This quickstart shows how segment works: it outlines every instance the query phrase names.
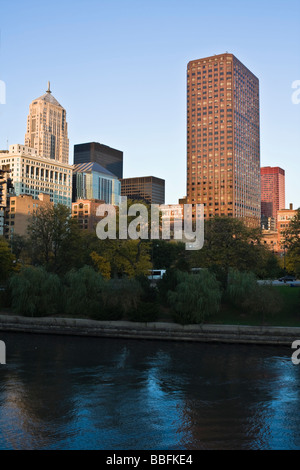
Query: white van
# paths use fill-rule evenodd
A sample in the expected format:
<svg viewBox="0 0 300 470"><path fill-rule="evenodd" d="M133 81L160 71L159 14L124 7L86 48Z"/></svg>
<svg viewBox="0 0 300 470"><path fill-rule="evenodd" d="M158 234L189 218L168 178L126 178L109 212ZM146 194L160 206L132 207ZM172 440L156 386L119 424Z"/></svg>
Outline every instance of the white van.
<svg viewBox="0 0 300 470"><path fill-rule="evenodd" d="M149 273L148 279L151 280L158 280L162 279L167 270L163 269L160 269L162 270L156 269L158 270L150 270Z"/></svg>

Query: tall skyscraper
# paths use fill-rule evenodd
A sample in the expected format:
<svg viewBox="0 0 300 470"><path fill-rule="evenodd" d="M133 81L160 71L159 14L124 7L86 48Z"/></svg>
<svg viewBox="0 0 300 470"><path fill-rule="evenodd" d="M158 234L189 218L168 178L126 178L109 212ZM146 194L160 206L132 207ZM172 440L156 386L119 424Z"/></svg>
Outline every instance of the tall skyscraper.
<svg viewBox="0 0 300 470"><path fill-rule="evenodd" d="M277 215L278 211L285 208L285 172L282 168L276 167L261 167L261 210L262 222L270 218L274 219L276 227Z"/></svg>
<svg viewBox="0 0 300 470"><path fill-rule="evenodd" d="M188 62L187 70L187 204L204 204L204 215L206 219L216 215L242 218L250 226L258 226L260 221L260 128L259 105L259 80L234 55L226 53Z"/></svg>
<svg viewBox="0 0 300 470"><path fill-rule="evenodd" d="M39 156L50 159L56 160L62 163L69 164L69 147L68 130L66 118L66 111L53 96L50 90L50 84L48 81L48 88L45 94L30 103L29 114L27 120L27 131L25 137L25 146L36 149Z"/></svg>
<svg viewBox="0 0 300 470"><path fill-rule="evenodd" d="M86 143L74 145L74 164L77 165L77 164L93 162L97 163L115 175L120 179L123 177L123 152L102 144L95 142L89 142L91 143Z"/></svg>

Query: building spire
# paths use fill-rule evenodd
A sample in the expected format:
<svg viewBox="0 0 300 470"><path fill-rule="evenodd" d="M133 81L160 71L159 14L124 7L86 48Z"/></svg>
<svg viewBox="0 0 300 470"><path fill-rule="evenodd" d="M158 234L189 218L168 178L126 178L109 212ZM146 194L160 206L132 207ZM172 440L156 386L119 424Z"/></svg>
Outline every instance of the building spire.
<svg viewBox="0 0 300 470"><path fill-rule="evenodd" d="M51 93L50 86L50 81L48 81L48 88L46 92L50 94Z"/></svg>

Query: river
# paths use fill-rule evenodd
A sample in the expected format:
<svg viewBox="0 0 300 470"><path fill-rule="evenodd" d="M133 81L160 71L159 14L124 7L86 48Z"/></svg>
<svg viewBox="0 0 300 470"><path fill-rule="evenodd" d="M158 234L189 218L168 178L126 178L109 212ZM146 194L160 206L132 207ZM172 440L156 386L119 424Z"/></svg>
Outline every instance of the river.
<svg viewBox="0 0 300 470"><path fill-rule="evenodd" d="M0 339L6 343L6 365L0 365L0 449L26 450L31 449L126 450L267 449L300 449L300 367L291 362L291 348L265 346L193 343L93 338L0 332Z"/></svg>

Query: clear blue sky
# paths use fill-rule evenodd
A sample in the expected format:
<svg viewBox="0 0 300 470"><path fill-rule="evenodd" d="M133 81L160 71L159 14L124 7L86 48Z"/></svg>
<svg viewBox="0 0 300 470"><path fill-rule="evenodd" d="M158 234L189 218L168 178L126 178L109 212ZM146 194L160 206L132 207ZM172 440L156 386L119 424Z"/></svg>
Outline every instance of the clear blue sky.
<svg viewBox="0 0 300 470"><path fill-rule="evenodd" d="M26 120L30 102L44 93L49 79L53 94L67 110L70 144L70 163L73 163L73 144L96 141L124 151L124 177L153 175L166 179L166 203L175 203L186 193L186 68L188 61L227 51L235 55L260 79L261 129L261 165L280 166L286 170L286 206L291 202L300 207L299 137L300 133L300 106L292 103L292 82L300 79L300 0L273 1L267 0L216 0L212 2L197 0L60 0L44 1L0 0L0 27L1 31L0 78L6 85L6 105L0 104L0 148L5 149L8 143L23 143L26 129Z"/></svg>

